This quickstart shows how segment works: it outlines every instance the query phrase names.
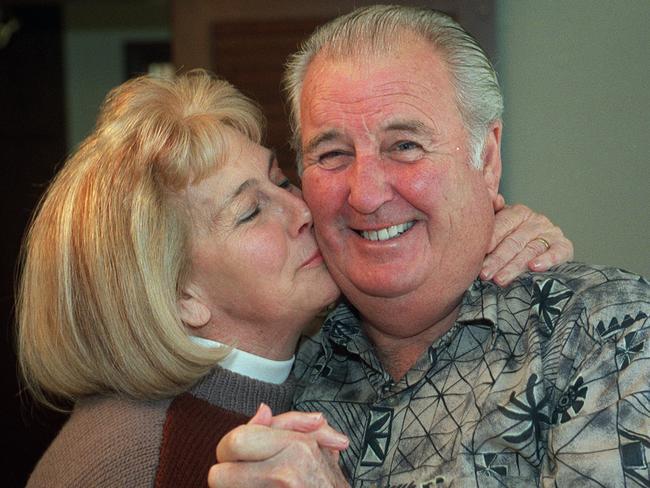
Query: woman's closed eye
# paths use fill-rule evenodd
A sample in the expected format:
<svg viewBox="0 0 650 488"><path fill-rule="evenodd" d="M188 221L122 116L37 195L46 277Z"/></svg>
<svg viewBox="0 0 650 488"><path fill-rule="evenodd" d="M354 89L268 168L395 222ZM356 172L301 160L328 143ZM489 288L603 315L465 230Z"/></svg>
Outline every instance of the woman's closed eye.
<svg viewBox="0 0 650 488"><path fill-rule="evenodd" d="M289 179L288 178L284 178L284 179L277 183L277 186L284 189L289 190L291 189L291 183Z"/></svg>
<svg viewBox="0 0 650 488"><path fill-rule="evenodd" d="M265 196L263 192L258 191L255 203L250 206L237 220L237 225L247 223L252 221L261 213L264 202L268 201L270 197ZM274 184L285 191L292 191L294 187L293 186L288 178L284 177L279 181Z"/></svg>
<svg viewBox="0 0 650 488"><path fill-rule="evenodd" d="M252 221L260 214L261 210L260 204L256 204L248 210L238 219L237 224L244 224Z"/></svg>
<svg viewBox="0 0 650 488"><path fill-rule="evenodd" d="M276 159L270 168L268 177L271 183L283 189L287 190L291 190L292 185L290 180L286 176L282 170L279 166Z"/></svg>

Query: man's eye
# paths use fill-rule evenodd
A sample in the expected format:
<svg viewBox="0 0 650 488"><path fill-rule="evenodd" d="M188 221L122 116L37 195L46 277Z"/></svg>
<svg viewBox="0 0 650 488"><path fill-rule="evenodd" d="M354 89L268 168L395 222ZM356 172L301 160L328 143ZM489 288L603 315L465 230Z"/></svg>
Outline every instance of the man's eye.
<svg viewBox="0 0 650 488"><path fill-rule="evenodd" d="M349 152L338 150L333 150L324 153L318 156L317 161L317 165L325 169L336 169L345 165L349 163L353 155Z"/></svg>
<svg viewBox="0 0 650 488"><path fill-rule="evenodd" d="M412 141L400 141L394 145L394 148L398 151L407 151L417 149L421 149L421 146L419 144Z"/></svg>
<svg viewBox="0 0 650 488"><path fill-rule="evenodd" d="M345 152L338 150L332 150L334 151L329 151L322 154L318 157L319 162L322 162L342 156Z"/></svg>
<svg viewBox="0 0 650 488"><path fill-rule="evenodd" d="M426 154L421 144L417 143L417 142L405 140L406 141L399 141L390 146L388 153L392 159L401 162L414 162L420 160Z"/></svg>
<svg viewBox="0 0 650 488"><path fill-rule="evenodd" d="M241 224L249 222L255 219L255 217L259 214L261 210L259 206L257 204L255 207L245 214L238 220L238 224Z"/></svg>
<svg viewBox="0 0 650 488"><path fill-rule="evenodd" d="M287 190L291 189L291 184L290 180L285 178L276 185L280 187L280 188L287 189Z"/></svg>

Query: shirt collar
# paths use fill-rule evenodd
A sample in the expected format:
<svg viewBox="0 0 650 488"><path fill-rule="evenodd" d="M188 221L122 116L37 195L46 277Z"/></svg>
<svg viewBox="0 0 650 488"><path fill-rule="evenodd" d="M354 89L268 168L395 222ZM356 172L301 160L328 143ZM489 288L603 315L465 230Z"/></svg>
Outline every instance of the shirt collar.
<svg viewBox="0 0 650 488"><path fill-rule="evenodd" d="M374 366L376 362L374 348L361 329L360 318L355 308L343 300L328 316L322 326L322 332L330 341L324 341L323 346L328 357L332 355L331 341L346 349L351 353L361 356ZM494 334L498 325L497 314L497 304L498 287L493 283L477 279L471 285L463 296L456 324L484 324L492 328ZM454 327L435 342L448 342L454 335L458 327Z"/></svg>
<svg viewBox="0 0 650 488"><path fill-rule="evenodd" d="M288 378L295 360L295 355L288 360L282 361L273 360L266 358L234 348L230 348L230 353L218 364L223 368L238 374L269 383L278 384L284 383ZM219 342L204 338L193 336L189 338L196 344L206 347L229 347Z"/></svg>
<svg viewBox="0 0 650 488"><path fill-rule="evenodd" d="M494 283L476 279L465 293L462 299L461 305L456 322L461 324L472 323L482 323L494 327L498 324L497 315L497 305L498 287Z"/></svg>

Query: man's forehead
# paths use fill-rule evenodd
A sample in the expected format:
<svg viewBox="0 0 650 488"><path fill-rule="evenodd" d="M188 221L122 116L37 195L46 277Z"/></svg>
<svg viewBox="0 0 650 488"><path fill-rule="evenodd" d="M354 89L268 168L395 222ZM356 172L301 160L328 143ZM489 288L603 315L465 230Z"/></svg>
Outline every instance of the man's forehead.
<svg viewBox="0 0 650 488"><path fill-rule="evenodd" d="M400 131L418 134L434 135L441 132L445 122L457 109L454 86L443 58L427 41L415 41L415 45L404 47L383 57L373 56L363 59L348 58L342 59L325 56L317 56L308 72L301 102L301 130L303 151L307 151L324 142L362 135L372 138L389 131Z"/></svg>
<svg viewBox="0 0 650 488"><path fill-rule="evenodd" d="M319 67L308 73L301 99L301 112L318 122L318 119L331 119L348 115L363 114L365 118L365 123L370 124L372 118L384 118L395 113L400 117L413 118L409 114L415 111L427 110L429 104L454 97L450 79L443 64L433 65L429 62L424 66L397 57L394 64L381 59L376 66L366 60L358 64L351 60L335 61L325 61L331 65Z"/></svg>
<svg viewBox="0 0 650 488"><path fill-rule="evenodd" d="M321 103L344 103L349 104L369 102L374 99L379 107L384 99L401 96L417 96L436 88L440 84L446 85L449 79L443 63L410 63L401 58L379 60L375 63L367 60L358 60L328 61L326 65L308 72L304 88L302 100L303 104L312 102Z"/></svg>

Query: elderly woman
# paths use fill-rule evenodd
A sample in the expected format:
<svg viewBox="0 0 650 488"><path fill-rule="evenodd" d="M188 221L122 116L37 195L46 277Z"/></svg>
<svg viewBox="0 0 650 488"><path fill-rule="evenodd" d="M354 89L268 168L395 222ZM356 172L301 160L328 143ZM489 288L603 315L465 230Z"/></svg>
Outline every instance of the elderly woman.
<svg viewBox="0 0 650 488"><path fill-rule="evenodd" d="M255 105L228 84L199 71L171 80L143 77L128 82L109 93L94 131L58 173L39 206L25 243L17 307L19 327L18 338L20 364L27 387L37 400L55 408L74 402L74 412L33 472L28 486L204 486L218 440L230 429L247 421L264 401L275 412L286 412L291 406L293 383L288 380L299 336L317 313L339 296L313 238L311 215L300 194L283 175L272 152L262 146L261 114ZM333 433L321 443L327 448L346 444ZM292 428L324 428L316 417Z"/></svg>

